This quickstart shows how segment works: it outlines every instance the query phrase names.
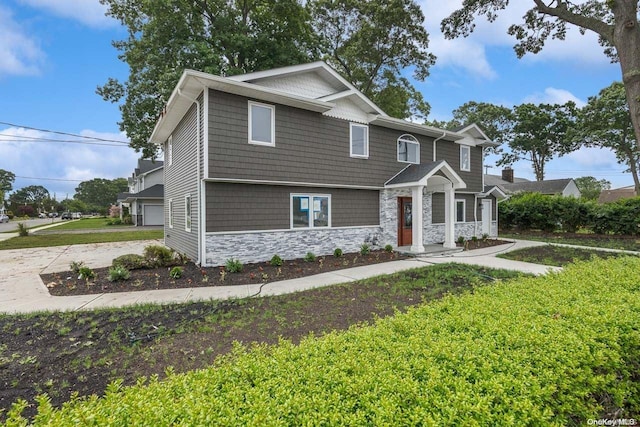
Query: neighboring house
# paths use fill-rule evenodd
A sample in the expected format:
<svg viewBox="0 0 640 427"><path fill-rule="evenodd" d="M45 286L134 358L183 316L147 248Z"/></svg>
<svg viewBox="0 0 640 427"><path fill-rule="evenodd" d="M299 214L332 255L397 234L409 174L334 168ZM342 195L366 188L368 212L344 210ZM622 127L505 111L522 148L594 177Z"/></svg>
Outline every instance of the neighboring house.
<svg viewBox="0 0 640 427"><path fill-rule="evenodd" d="M303 257L308 251L318 255L332 254L336 247L346 252L358 251L363 243L381 247L388 244L416 253L424 252L424 244L442 243L445 248L454 248L458 236L497 235L496 198L494 193L485 194L482 175L484 147L496 146L475 124L453 132L391 118L324 62L300 65L230 77L222 77L190 70L183 73L149 139L162 147L165 155L165 244L205 266L223 265L231 257L246 262L266 261L276 253L285 259Z"/></svg>
<svg viewBox="0 0 640 427"><path fill-rule="evenodd" d="M632 198L638 196L635 190L635 186L629 186L616 189L606 190L601 191L598 200L599 203L609 203L614 202L621 199L628 198Z"/></svg>
<svg viewBox="0 0 640 427"><path fill-rule="evenodd" d="M566 197L574 197L579 198L581 195L580 191L576 185L574 180L570 178L538 181L531 181L521 178L514 177L514 171L510 168L505 168L502 172L502 176L486 174L484 177L486 186L498 186L505 194L509 195L524 192L536 192L545 195L560 195Z"/></svg>
<svg viewBox="0 0 640 427"><path fill-rule="evenodd" d="M153 160L147 160L139 159L137 167L130 178L128 178L129 192L118 194L118 202L120 206L120 213L121 219L123 214L123 206L128 207L134 225L138 226L149 225L164 225L164 180L163 161Z"/></svg>

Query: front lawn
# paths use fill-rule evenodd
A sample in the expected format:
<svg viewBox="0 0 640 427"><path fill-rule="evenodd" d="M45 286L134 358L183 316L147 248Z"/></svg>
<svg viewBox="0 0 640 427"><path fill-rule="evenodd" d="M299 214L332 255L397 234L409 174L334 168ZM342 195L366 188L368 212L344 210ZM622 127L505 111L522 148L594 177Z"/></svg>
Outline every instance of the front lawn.
<svg viewBox="0 0 640 427"><path fill-rule="evenodd" d="M584 249L551 245L540 246L521 249L502 254L497 255L497 257L511 260L527 262L537 264L562 267L577 261L589 261L592 257L606 259L615 258L626 255L619 253Z"/></svg>
<svg viewBox="0 0 640 427"><path fill-rule="evenodd" d="M163 239L165 233L161 228L160 230L152 230L116 232L83 233L77 234L62 234L31 235L23 237L14 237L10 239L0 241L0 250L11 249L17 249L43 247L54 246L62 246L78 244L118 242L122 241Z"/></svg>
<svg viewBox="0 0 640 427"><path fill-rule="evenodd" d="M47 230L53 231L64 230L71 230L94 229L99 229L103 228L116 227L108 224L111 218L101 217L97 217L95 218L84 218L77 220L68 221ZM133 225L118 225L117 227L128 227Z"/></svg>

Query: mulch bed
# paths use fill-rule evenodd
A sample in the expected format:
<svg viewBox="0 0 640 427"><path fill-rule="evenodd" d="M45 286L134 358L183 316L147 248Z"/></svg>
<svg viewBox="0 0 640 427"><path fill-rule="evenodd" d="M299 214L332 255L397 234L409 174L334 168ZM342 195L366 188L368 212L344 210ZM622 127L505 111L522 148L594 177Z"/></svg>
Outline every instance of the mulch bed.
<svg viewBox="0 0 640 427"><path fill-rule="evenodd" d="M302 277L348 268L368 265L408 258L407 255L381 250L373 250L369 254L349 253L337 258L332 255L318 257L314 262L308 262L303 259L286 260L281 267L276 267L267 262L244 264L241 272L231 274L225 267L199 267L191 262L181 265L183 272L180 278L176 279L169 276L172 267L130 270L131 276L128 280L113 282L109 281L109 267L92 269L96 274L96 278L86 282L71 271L42 274L40 277L52 296L64 296L152 290L218 286L228 286L266 283ZM459 246L468 250L499 245L510 242L493 239L478 239Z"/></svg>

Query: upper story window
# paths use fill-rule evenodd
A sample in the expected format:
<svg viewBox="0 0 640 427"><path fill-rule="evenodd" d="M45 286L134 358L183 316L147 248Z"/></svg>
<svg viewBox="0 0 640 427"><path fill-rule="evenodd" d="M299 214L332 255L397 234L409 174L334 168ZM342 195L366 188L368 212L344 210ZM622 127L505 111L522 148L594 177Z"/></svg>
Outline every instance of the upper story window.
<svg viewBox="0 0 640 427"><path fill-rule="evenodd" d="M404 162L416 164L420 164L420 145L418 140L414 136L406 134L399 137L397 141L397 160L400 162Z"/></svg>
<svg viewBox="0 0 640 427"><path fill-rule="evenodd" d="M470 155L471 153L470 146L462 145L460 147L460 170L463 171L470 171L471 169L471 164Z"/></svg>
<svg viewBox="0 0 640 427"><path fill-rule="evenodd" d="M261 145L275 146L275 107L272 105L263 104L249 101L248 105L249 111L248 115L249 119L249 143Z"/></svg>
<svg viewBox="0 0 640 427"><path fill-rule="evenodd" d="M350 157L368 158L369 154L369 143L368 126L351 123L350 126Z"/></svg>
<svg viewBox="0 0 640 427"><path fill-rule="evenodd" d="M167 144L167 162L168 166L172 166L173 149L172 136L169 136Z"/></svg>

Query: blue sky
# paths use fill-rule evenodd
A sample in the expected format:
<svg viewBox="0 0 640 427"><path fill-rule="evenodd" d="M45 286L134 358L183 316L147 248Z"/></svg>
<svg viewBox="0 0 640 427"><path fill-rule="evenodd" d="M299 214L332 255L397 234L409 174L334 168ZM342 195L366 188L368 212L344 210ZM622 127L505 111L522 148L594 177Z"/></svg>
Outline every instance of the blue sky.
<svg viewBox="0 0 640 427"><path fill-rule="evenodd" d="M118 53L111 45L111 41L126 38L126 32L117 22L104 16L104 7L96 0L4 0L0 5L0 121L21 126L0 125L0 168L17 174L14 190L30 185L42 185L60 200L72 195L79 182L96 178L128 177L135 167L138 154L123 144L108 146L55 142L40 142L29 138L52 137L45 132L21 128L25 126L117 141L127 141L116 125L120 118L118 106L105 102L94 90L111 76L125 81L129 70L117 57ZM513 41L505 32L509 24L520 19L531 1L513 2L495 24L480 22L475 33L467 39L444 40L439 30L439 24L461 1L422 0L421 4L426 18L425 24L431 36L430 50L439 58L429 78L415 84L432 107L431 119L445 120L450 118L452 110L470 100L513 106L525 102L563 103L569 99L581 104L620 77L619 67L605 57L594 36L582 36L573 28L566 41L551 41L540 54L517 59L512 49ZM611 181L614 187L633 185L631 177L608 150L584 149L548 163L546 179L591 175ZM533 179L533 173L527 161L514 164L517 176ZM489 158L487 164L492 166L496 158ZM489 172L499 174L499 168L495 167ZM57 135L56 139L76 139Z"/></svg>

